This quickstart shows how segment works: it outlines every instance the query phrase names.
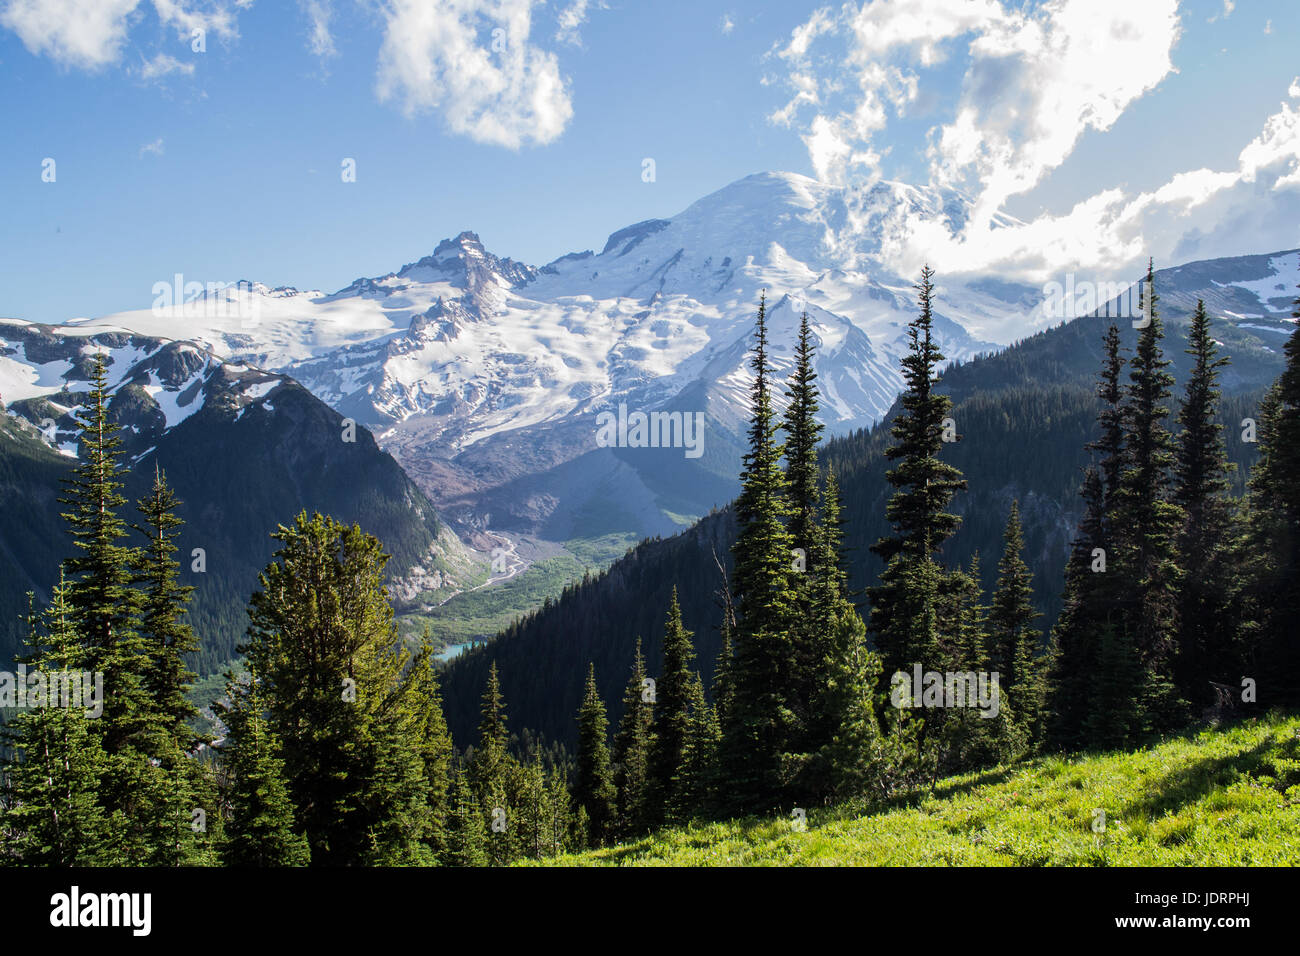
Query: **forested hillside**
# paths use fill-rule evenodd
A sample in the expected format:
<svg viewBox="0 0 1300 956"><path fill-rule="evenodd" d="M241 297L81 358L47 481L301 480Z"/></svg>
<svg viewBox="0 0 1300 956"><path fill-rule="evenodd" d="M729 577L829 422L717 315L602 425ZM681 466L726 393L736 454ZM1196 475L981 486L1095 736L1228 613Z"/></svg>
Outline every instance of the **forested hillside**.
<svg viewBox="0 0 1300 956"><path fill-rule="evenodd" d="M1054 621L1061 608L1064 568L1082 511L1079 491L1101 404L1093 384L1102 359L1104 329L1116 321L1122 347L1131 351L1138 339L1130 321L1110 319L1104 309L1029 337L1001 352L947 368L935 387L951 397L958 441L944 445L944 457L966 475L969 488L952 502L963 523L942 552L949 563L965 565L978 552L984 589L993 585L1007 511L1013 498L1019 500L1035 606L1043 615L1040 627ZM696 527L671 538L644 542L602 574L572 586L557 600L448 666L444 679L449 725L458 744L467 745L475 731L478 700L490 660L495 660L517 724L571 745L575 742L572 714L581 698L583 663L594 661L596 679L616 721L620 713L619 692L631 667L636 639L642 637L650 674L655 672L661 654L662 614L673 586L677 587L686 625L695 631L702 675L708 683L720 645L718 590L723 583L714 554L728 570L735 525L728 509L704 518ZM879 575L882 562L868 550L886 531L885 505L890 491L885 476L889 428L900 408L897 403L877 426L826 442L820 455L839 477L850 588L861 603L863 589ZM1227 323L1213 323L1214 336L1241 349L1221 371L1228 456L1240 466L1233 479L1233 492L1240 495L1257 445L1241 441L1241 419L1258 417L1259 398L1283 367L1280 354L1262 349ZM1173 310L1163 348L1178 390L1184 387L1192 364L1182 312Z"/></svg>
<svg viewBox="0 0 1300 956"><path fill-rule="evenodd" d="M247 600L275 546L268 533L303 510L328 512L380 536L393 558L388 570L392 581L406 579L408 599L432 573L467 581L478 571L451 531L443 526L427 498L364 428L355 428L354 441L345 441L342 417L291 380L284 380L257 402L243 404L220 372L208 383L209 395L202 408L145 444L134 429L131 389L120 390L110 403L110 413L124 428L131 459L124 493L132 504L148 491L157 465L164 470L179 499L177 513L184 521L182 577L195 588L191 616L202 647L192 662L201 675L217 672L236 656L235 648L243 640ZM49 601L60 562L71 555L72 544L61 524L59 497L76 460L54 452L17 419L0 416L0 475L6 503L0 518L0 660L10 661L22 638L19 617L26 609L26 592L33 591L42 605ZM79 401L73 393L54 396L66 405ZM202 565L195 565L194 549L202 549Z"/></svg>

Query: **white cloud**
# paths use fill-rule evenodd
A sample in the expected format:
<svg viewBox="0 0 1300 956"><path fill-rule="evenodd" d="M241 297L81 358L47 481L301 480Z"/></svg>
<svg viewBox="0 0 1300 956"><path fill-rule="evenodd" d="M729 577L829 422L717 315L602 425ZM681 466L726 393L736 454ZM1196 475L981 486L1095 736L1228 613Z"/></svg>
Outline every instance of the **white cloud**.
<svg viewBox="0 0 1300 956"><path fill-rule="evenodd" d="M955 237L943 223L907 214L882 239L882 253L905 274L927 260L947 273L997 272L1036 281L1064 267L1113 273L1148 255L1167 262L1295 247L1295 223L1300 213L1300 107L1284 101L1255 138L1241 149L1235 169L1216 170L1204 168L1179 172L1157 189L1134 196L1119 188L1106 189L1076 204L1069 212L1058 216L1045 215L1027 223L1006 223L997 228L969 228ZM1300 77L1287 91L1293 99L1300 98Z"/></svg>
<svg viewBox="0 0 1300 956"><path fill-rule="evenodd" d="M906 210L890 221L879 238L886 262L906 275L925 260L953 273L990 272L1033 279L1064 267L1123 270L1148 253L1167 260L1295 246L1294 224L1300 212L1300 88L1300 76L1288 89L1289 97L1229 167L1183 169L1146 193L1105 185L1067 210L1020 223L1000 213L1010 198L1031 192L1071 156L1086 132L1108 132L1131 106L1175 71L1171 55L1181 31L1177 0L1054 0L1035 6L1006 0L879 0L814 11L768 59L779 65L791 98L768 118L799 133L818 178L841 183L878 179L886 140L897 120L906 120L932 186L954 188L973 198L972 214L955 233L950 225ZM931 92L956 80L960 92L945 102ZM845 234L831 243L846 241L857 226L850 211Z"/></svg>
<svg viewBox="0 0 1300 956"><path fill-rule="evenodd" d="M725 35L729 34L734 30L735 24L733 18L728 14L724 14L721 21L720 26L721 33Z"/></svg>
<svg viewBox="0 0 1300 956"><path fill-rule="evenodd" d="M9 0L0 14L0 24L15 32L29 51L36 55L45 55L64 65L88 69L95 69L117 62L127 35L127 19L137 6L140 0Z"/></svg>
<svg viewBox="0 0 1300 956"><path fill-rule="evenodd" d="M164 142L162 136L152 142L145 144L140 147L139 156L142 157L147 154L162 155L164 151Z"/></svg>
<svg viewBox="0 0 1300 956"><path fill-rule="evenodd" d="M330 28L330 22L332 15L332 8L330 0L300 0L300 5L308 20L309 25L308 48L311 53L320 59L324 59L338 55Z"/></svg>
<svg viewBox="0 0 1300 956"><path fill-rule="evenodd" d="M136 12L142 0L7 0L0 12L0 25L14 30L30 53L47 56L65 66L95 70L118 62L130 29L141 18ZM237 38L236 18L228 6L215 1L201 10L192 6L191 0L151 0L158 19L164 26L173 27L187 40L195 29L227 39ZM239 0L236 5L243 8L247 4Z"/></svg>
<svg viewBox="0 0 1300 956"><path fill-rule="evenodd" d="M555 37L557 41L579 46L581 40L579 29L587 19L590 0L571 0L570 4L559 12L557 19L557 31Z"/></svg>
<svg viewBox="0 0 1300 956"><path fill-rule="evenodd" d="M178 72L187 75L194 74L195 66L191 63L186 63L168 55L160 53L144 61L138 72L139 76L147 81Z"/></svg>
<svg viewBox="0 0 1300 956"><path fill-rule="evenodd" d="M377 92L381 100L399 99L407 114L438 110L452 130L479 142L511 147L552 142L562 133L573 113L567 82L560 72L556 56L530 42L533 9L541 0L443 0L435 5L421 0L388 0L383 9L387 25L379 59Z"/></svg>

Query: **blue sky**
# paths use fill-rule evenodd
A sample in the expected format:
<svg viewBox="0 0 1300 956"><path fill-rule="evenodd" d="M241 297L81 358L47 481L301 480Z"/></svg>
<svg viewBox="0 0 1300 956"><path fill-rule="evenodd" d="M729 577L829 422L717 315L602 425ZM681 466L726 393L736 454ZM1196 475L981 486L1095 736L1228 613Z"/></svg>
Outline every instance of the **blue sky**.
<svg viewBox="0 0 1300 956"><path fill-rule="evenodd" d="M757 170L784 169L846 183L883 177L951 185L1028 223L1013 236L916 237L955 270L1021 272L1072 265L1121 269L1149 248L1164 258L1270 251L1300 245L1295 215L1300 187L1300 62L1295 58L1300 6L1290 1L1062 0L1048 5L994 0L882 0L861 4L491 0L284 0L0 0L0 89L5 135L0 151L0 314L51 322L149 305L153 284L178 272L200 281L256 280L333 291L361 275L380 275L431 251L438 240L472 228L493 252L540 264L569 251L600 247L608 233L640 219L670 216L716 188ZM341 162L356 162L356 182L342 182ZM41 181L45 159L55 160L55 182ZM655 159L655 181L642 181L646 157ZM203 52L192 50L195 29L203 30Z"/></svg>

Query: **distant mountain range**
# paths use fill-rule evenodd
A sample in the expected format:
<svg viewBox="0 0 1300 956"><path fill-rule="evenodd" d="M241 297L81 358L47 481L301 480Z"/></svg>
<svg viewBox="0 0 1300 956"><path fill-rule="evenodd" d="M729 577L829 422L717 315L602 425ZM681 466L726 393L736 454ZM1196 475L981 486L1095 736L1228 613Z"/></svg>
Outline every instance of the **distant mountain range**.
<svg viewBox="0 0 1300 956"><path fill-rule="evenodd" d="M331 294L255 284L193 296L183 305L116 314L78 324L190 340L221 358L290 375L337 411L371 428L462 535L489 529L559 542L601 536L671 533L734 496L747 377L746 351L759 291L768 290L774 361L786 369L799 313L808 310L818 343L818 370L829 434L844 434L880 420L899 391L904 329L914 309L912 277L888 269L885 254L910 217L956 233L970 215L971 203L960 193L883 181L867 189L831 186L791 173L762 173L747 177L701 199L676 217L639 222L612 234L598 252L575 252L538 267L493 255L470 231L439 243L433 253L382 277L362 278ZM945 356L958 363L999 348L1097 305L1076 298L1047 315L1043 287L1023 283L940 275L936 325ZM1165 307L1174 318L1189 311L1197 295L1259 346L1276 345L1296 267L1286 252L1192 264L1163 272ZM705 453L694 460L596 444L596 415L622 404L632 411L703 412L708 426Z"/></svg>
<svg viewBox="0 0 1300 956"><path fill-rule="evenodd" d="M674 533L735 497L747 406L748 350L759 290L767 291L772 355L779 375L789 369L800 312L811 319L827 434L846 437L881 421L898 395L905 328L915 312L913 276L894 273L885 263L907 217L954 232L966 221L971 205L960 193L882 182L865 189L833 187L794 174L762 172L706 196L672 219L648 220L617 231L601 246L537 267L494 255L469 231L438 243L433 253L382 277L360 278L331 294L254 283L196 288L160 283L153 308L48 326L0 319L0 398L8 413L0 455L11 486L57 516L48 482L74 451L70 415L85 387L88 353L99 348L113 357L114 413L127 427L128 448L142 471L158 460L179 476L191 460L210 463L183 492L195 531L237 542L234 577L243 589L268 553L262 535L300 507L325 507L372 525L394 552L395 595L424 608L485 580L493 546L528 537L542 555L560 545L608 561L639 537ZM1228 379L1244 392L1275 375L1299 272L1295 250L1186 264L1158 274L1162 313L1177 325L1202 297L1217 318L1216 333L1235 358ZM993 278L939 276L936 328L949 362L984 369L1004 367L979 360L1083 312L1123 312L1123 297L1066 295L1053 304L1043 287ZM601 415L703 415L704 439L698 453L599 440ZM48 587L58 549L21 558L10 536L7 602ZM345 418L358 424L356 445L339 444ZM214 646L233 647L230 619ZM1052 374L1069 361L1053 349Z"/></svg>

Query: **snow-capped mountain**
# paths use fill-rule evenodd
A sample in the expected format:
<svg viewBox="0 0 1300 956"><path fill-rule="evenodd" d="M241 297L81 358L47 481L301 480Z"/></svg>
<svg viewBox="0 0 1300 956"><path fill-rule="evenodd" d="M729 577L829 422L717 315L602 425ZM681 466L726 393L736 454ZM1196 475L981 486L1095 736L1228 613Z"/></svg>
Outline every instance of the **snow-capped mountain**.
<svg viewBox="0 0 1300 956"><path fill-rule="evenodd" d="M231 539L239 539L238 556L212 573L224 583L235 579L241 586L221 595L223 600L244 601L259 565L249 559L270 554L268 532L303 508L319 508L381 531L394 556L390 586L399 603L447 598L481 572L478 561L437 517L432 504L363 428L347 429L340 416L290 377L221 358L194 342L169 340L103 325L51 326L0 319L0 465L11 466L26 444L28 459L35 439L62 455L61 469L78 453L77 413L86 401L94 356L104 356L110 394L109 413L119 426L125 462L137 484L159 462L177 487L185 489L191 527L209 552L219 552ZM56 483L33 481L26 491L52 498L60 492ZM49 583L31 567L10 568L42 589ZM357 513L355 501L367 497L366 515ZM21 498L22 481L5 488ZM263 528L250 520L253 515L265 517ZM9 555L0 532L0 557Z"/></svg>
<svg viewBox="0 0 1300 956"><path fill-rule="evenodd" d="M370 427L446 513L463 526L524 530L557 540L618 530L657 534L732 497L749 376L747 349L760 290L767 291L773 359L779 373L788 369L799 315L807 311L815 337L825 420L831 435L872 424L886 412L902 385L897 365L915 307L912 276L897 275L884 265L884 249L907 218L920 218L955 233L965 223L971 204L957 192L882 181L869 188L836 187L786 172L749 176L705 197L671 219L648 220L617 231L596 251L574 252L538 268L491 254L470 231L439 243L433 253L380 278L360 278L332 295L257 284L165 297L151 309L74 322L75 327L113 327L197 343L225 361L244 362L290 375L344 415ZM1068 317L1044 313L1042 287L987 278L940 278L935 325L946 358L966 361ZM1231 260L1218 272L1185 265L1190 293L1206 285L1236 307L1226 314L1245 324L1278 325L1272 286L1295 283L1286 254ZM596 418L617 408L705 415L709 448L697 461L638 447L599 447ZM1165 308L1185 306L1171 288ZM1276 332L1260 330L1261 341L1276 341Z"/></svg>

